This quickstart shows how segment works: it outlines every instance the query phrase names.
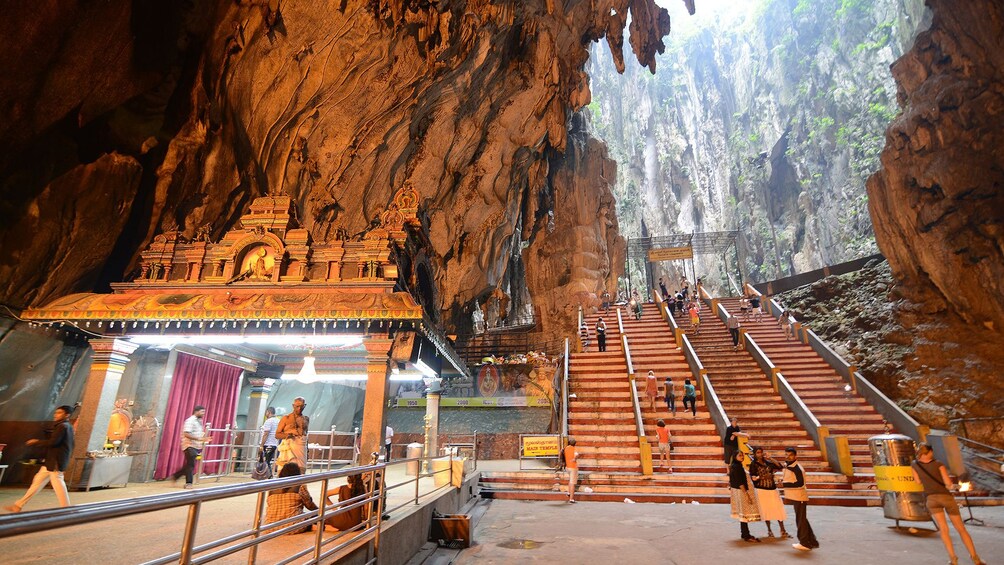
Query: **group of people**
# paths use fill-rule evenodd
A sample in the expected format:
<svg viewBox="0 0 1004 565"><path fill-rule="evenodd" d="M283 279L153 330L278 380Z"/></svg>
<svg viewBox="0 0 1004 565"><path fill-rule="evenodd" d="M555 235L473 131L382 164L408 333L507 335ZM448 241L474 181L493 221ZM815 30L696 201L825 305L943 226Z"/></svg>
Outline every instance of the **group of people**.
<svg viewBox="0 0 1004 565"><path fill-rule="evenodd" d="M664 399L669 413L675 417L677 412L676 407L676 399L678 394L678 390L671 376L667 376L664 383ZM696 417L696 388L689 378L684 380L682 401L684 411L689 406L692 412L692 417ZM650 410L655 411L658 392L657 378L654 371L649 370L646 379L646 387L645 392L649 402Z"/></svg>

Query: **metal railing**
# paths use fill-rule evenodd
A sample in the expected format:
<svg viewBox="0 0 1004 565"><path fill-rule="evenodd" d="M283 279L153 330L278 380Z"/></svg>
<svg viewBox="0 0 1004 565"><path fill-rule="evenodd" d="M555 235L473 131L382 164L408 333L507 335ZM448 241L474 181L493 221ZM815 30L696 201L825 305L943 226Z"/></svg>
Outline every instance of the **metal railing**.
<svg viewBox="0 0 1004 565"><path fill-rule="evenodd" d="M228 425L222 428L213 428L207 423L206 432L210 437L222 437L217 443L205 444L201 457L196 461L195 478L196 485L201 479L219 479L234 474L250 473L258 459L262 446L262 431L258 429L248 429L232 428ZM332 470L334 466L349 465L356 463L356 453L355 448L358 437L358 430L351 432L337 432L335 426L331 426L330 431L310 431L307 436L307 472L314 470ZM212 473L203 472L207 465L216 466Z"/></svg>
<svg viewBox="0 0 1004 565"><path fill-rule="evenodd" d="M561 428L561 435L567 438L568 434L568 416L569 390L568 385L569 365L570 343L569 338L565 338L563 361L563 371L561 385L562 405Z"/></svg>
<svg viewBox="0 0 1004 565"><path fill-rule="evenodd" d="M634 414L640 451L640 463L643 475L651 475L653 471L651 448L646 436L643 419L641 413L641 407L636 386L636 376L631 355L628 338L624 331L621 309L617 308L618 329L621 340L623 354L625 359Z"/></svg>
<svg viewBox="0 0 1004 565"><path fill-rule="evenodd" d="M423 457L319 473L212 487L191 491L117 500L0 516L0 539L119 518L184 507L189 509L179 550L147 562L143 565L165 565L169 563L194 564L205 563L248 550L248 564L256 563L258 547L265 542L312 525L317 527L310 546L284 557L278 564L285 564L310 556L305 563L324 563L340 552L367 546L367 563L376 563L379 555L380 531L383 517L407 506L419 504L420 500L453 484L454 460L451 456L443 462L448 464L447 468L418 474L412 478L393 485L386 485L386 470L389 466L428 463L446 458ZM201 508L207 502L232 499L250 495L258 495L251 528L195 546ZM322 496L318 509L270 523L263 523L269 491L304 486L320 482ZM333 481L362 473L367 489L366 493L348 500L329 504L324 500L333 493L327 487ZM326 537L323 525L326 519L355 509L363 508L363 521L355 527ZM394 508L385 509L386 494L391 490L407 487L414 483L414 496ZM420 480L444 472L451 473L451 479L427 492L420 493Z"/></svg>

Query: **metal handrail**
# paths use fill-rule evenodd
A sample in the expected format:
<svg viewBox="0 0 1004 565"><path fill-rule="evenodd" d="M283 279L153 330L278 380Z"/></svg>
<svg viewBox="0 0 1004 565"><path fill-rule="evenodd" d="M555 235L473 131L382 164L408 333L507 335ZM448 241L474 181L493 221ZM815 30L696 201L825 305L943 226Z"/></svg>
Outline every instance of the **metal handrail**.
<svg viewBox="0 0 1004 565"><path fill-rule="evenodd" d="M315 557L308 563L314 563L354 543L374 543L373 554L377 554L385 491L415 482L414 502L443 488L439 487L427 493L419 494L419 479L443 472L453 473L452 454L449 468L418 475L413 478L389 487L385 486L386 470L389 466L439 459L435 457L413 458L314 474L211 487L188 492L161 494L135 498L49 509L0 516L0 539L116 518L188 506L188 518L181 550L150 562L154 564L180 562L185 564L206 562L247 549L252 550L248 561L253 563L257 545L309 524L321 523L328 517L357 507L376 503L376 508L364 522L367 526L346 542L323 553L323 547L345 535L346 531L324 540L322 528L318 528L315 544L283 561L289 562L313 552ZM194 542L200 509L204 502L258 494L255 519L252 528L196 546ZM318 482L322 484L322 502L317 510L272 523L262 524L267 491L295 487ZM368 473L370 478L369 495L329 505L323 502L330 481L353 475ZM195 558L196 554L223 547L215 552ZM235 545L225 546L244 538L250 538Z"/></svg>
<svg viewBox="0 0 1004 565"><path fill-rule="evenodd" d="M427 339L433 343L439 352L459 373L465 377L473 379L473 376L464 360L460 358L452 344L448 340L445 335L428 316L423 314L423 318L420 329Z"/></svg>
<svg viewBox="0 0 1004 565"><path fill-rule="evenodd" d="M564 347L562 386L562 418L561 433L564 437L568 437L568 406L569 390L568 386L569 364L570 340L566 336Z"/></svg>
<svg viewBox="0 0 1004 565"><path fill-rule="evenodd" d="M624 332L621 312L619 308L617 311L618 324L627 370L628 377L632 395L632 400L634 408L636 425L639 437L644 437L645 435L643 420L641 416L640 402L637 393L635 382L635 372L631 356L629 344L627 336Z"/></svg>

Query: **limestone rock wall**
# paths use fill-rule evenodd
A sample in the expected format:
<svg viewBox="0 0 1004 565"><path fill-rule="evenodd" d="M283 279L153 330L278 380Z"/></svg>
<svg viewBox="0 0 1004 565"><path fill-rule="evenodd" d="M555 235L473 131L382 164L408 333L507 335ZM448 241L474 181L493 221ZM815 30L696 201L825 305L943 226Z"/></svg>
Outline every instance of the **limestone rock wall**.
<svg viewBox="0 0 1004 565"><path fill-rule="evenodd" d="M591 101L585 66L591 42L603 38L622 69L626 26L631 19L629 45L639 62L653 71L669 27L668 14L651 0L571 2L345 0L337 3L205 0L148 8L132 3L24 6L6 22L6 56L27 79L0 82L0 109L8 115L0 175L5 198L0 213L0 300L19 306L40 303L67 292L91 289L129 275L138 253L157 232L176 226L189 236L207 223L216 237L230 227L255 196L286 193L294 198L300 218L315 239L330 239L339 227L358 234L384 209L398 188L409 182L419 191L426 241L415 259L433 278L432 314L457 329L469 321L471 306L499 287L512 295L530 291L537 310L551 314L574 311L573 301L587 300L608 282L619 239L606 175L589 176L607 167L601 146L583 136L569 139L571 113ZM568 257L529 261L552 248L575 255ZM36 228L52 234L35 241L22 236ZM415 271L406 274L403 284L418 287ZM57 213L59 202L74 202L69 212Z"/></svg>
<svg viewBox="0 0 1004 565"><path fill-rule="evenodd" d="M893 66L903 112L890 127L882 157L883 169L868 181L869 207L876 226L876 239L897 277L918 301L945 301L968 322L1000 332L1004 325L1004 144L1004 8L999 1L983 0L961 3L944 0L927 0L935 16L929 30L919 36L913 49Z"/></svg>
<svg viewBox="0 0 1004 565"><path fill-rule="evenodd" d="M886 128L896 112L896 86L888 66L906 50L929 17L921 0L757 0L738 4L714 18L699 2L696 21L676 26L659 61L661 71L653 77L632 67L620 76L608 56L598 51L589 64L595 98L589 108L593 126L620 166L615 191L622 230L629 237L738 229L745 275L753 281L766 281L875 253L872 220L868 215L865 181L876 170ZM725 272L721 255L696 256L697 270L715 290L733 286L737 278L734 252L729 252L730 272Z"/></svg>

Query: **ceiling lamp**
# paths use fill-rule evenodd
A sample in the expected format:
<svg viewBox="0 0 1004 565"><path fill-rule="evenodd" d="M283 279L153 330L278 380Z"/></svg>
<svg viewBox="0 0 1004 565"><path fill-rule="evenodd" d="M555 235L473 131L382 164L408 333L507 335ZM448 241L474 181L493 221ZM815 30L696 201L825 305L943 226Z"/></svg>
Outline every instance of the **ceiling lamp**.
<svg viewBox="0 0 1004 565"><path fill-rule="evenodd" d="M310 384L316 382L318 379L315 366L315 358L311 349L304 358L303 364L300 371L295 375L286 373L281 376L282 380L296 380L304 384Z"/></svg>

